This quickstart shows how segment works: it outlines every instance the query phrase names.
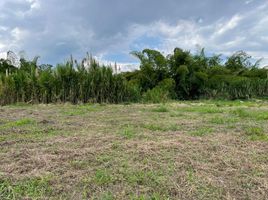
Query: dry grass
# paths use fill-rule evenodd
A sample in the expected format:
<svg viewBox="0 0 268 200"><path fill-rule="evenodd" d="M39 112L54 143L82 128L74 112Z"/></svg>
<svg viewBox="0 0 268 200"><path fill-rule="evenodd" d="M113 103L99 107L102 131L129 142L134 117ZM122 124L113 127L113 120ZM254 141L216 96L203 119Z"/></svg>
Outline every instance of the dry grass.
<svg viewBox="0 0 268 200"><path fill-rule="evenodd" d="M28 106L24 105L0 107L0 199L142 199L268 199L268 103L264 101L235 102L225 101L204 101L202 102L178 102L161 105L144 105L140 104L126 105L85 105L81 106L65 105L38 105Z"/></svg>

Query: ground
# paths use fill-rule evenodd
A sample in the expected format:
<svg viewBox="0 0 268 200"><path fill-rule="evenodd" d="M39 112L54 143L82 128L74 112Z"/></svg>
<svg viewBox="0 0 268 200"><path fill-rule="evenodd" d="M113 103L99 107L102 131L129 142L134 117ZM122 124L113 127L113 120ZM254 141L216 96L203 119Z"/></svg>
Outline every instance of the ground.
<svg viewBox="0 0 268 200"><path fill-rule="evenodd" d="M55 105L16 105L0 107L0 199L106 199L131 199L135 200L152 199L255 199L268 199L268 102L264 100L250 101L200 101L172 102L164 104L136 104L114 105L98 104L76 105L65 104Z"/></svg>

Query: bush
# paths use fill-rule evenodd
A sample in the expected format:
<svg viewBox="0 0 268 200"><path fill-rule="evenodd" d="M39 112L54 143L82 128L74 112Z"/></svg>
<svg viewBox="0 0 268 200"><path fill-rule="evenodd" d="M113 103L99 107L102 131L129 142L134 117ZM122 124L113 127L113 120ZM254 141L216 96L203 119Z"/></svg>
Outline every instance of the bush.
<svg viewBox="0 0 268 200"><path fill-rule="evenodd" d="M176 97L175 88L175 81L172 79L165 79L159 83L155 88L147 90L147 92L143 94L143 102L154 103L164 103L168 101L168 100Z"/></svg>
<svg viewBox="0 0 268 200"><path fill-rule="evenodd" d="M168 92L168 97L174 99L172 98L176 98L175 86L176 84L174 80L175 79L170 78L166 78L168 79L165 79L158 84L158 88L159 87L163 90Z"/></svg>
<svg viewBox="0 0 268 200"><path fill-rule="evenodd" d="M126 97L125 101L132 102L139 102L141 99L141 89L138 84L131 82L127 82L126 85L126 92L125 99Z"/></svg>
<svg viewBox="0 0 268 200"><path fill-rule="evenodd" d="M143 99L142 97L143 102L150 103L164 103L168 101L169 92L159 87L156 87L151 90L150 89L145 93L143 95Z"/></svg>

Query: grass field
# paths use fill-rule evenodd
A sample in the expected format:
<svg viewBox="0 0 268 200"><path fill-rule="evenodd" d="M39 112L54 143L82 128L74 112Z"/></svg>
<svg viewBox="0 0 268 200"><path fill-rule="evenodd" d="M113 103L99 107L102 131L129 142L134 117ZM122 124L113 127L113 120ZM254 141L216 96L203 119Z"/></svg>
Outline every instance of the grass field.
<svg viewBox="0 0 268 200"><path fill-rule="evenodd" d="M200 101L198 102L173 102L162 105L139 104L121 105L26 105L0 106L0 199L101 199L105 200L120 199L146 200L179 199L268 199L268 101Z"/></svg>

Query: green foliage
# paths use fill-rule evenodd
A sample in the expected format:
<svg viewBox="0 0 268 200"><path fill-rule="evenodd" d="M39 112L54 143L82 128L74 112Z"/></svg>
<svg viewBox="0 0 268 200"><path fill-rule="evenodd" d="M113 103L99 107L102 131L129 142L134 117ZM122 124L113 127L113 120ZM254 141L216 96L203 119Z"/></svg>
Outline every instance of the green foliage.
<svg viewBox="0 0 268 200"><path fill-rule="evenodd" d="M169 98L168 99L169 94L168 91L166 91L159 87L156 87L151 90L149 89L145 94L144 92L143 98L143 102L150 103L163 103L167 102Z"/></svg>
<svg viewBox="0 0 268 200"><path fill-rule="evenodd" d="M128 101L140 101L140 87L136 84L129 83L122 74L114 74L110 66L101 66L92 58L90 65L87 69L75 63L72 59L64 64L58 64L54 69L52 66L46 65L37 66L36 62L29 62L22 59L21 68L16 72L8 75L0 74L0 95L1 99L0 102L2 105L19 102L36 103L70 102L75 104L81 102L85 103L89 102L106 103L118 103Z"/></svg>
<svg viewBox="0 0 268 200"><path fill-rule="evenodd" d="M12 104L20 102L25 103L43 103L70 102L74 104L80 103L107 103L138 102L140 101L152 103L159 103L166 102L170 99L198 99L202 98L235 99L264 98L268 96L268 70L259 68L259 61L252 63L251 57L243 51L236 52L223 63L220 55L206 56L204 48L194 55L179 48L175 48L173 53L167 56L162 55L159 51L146 49L141 52L132 52L131 54L140 60L140 69L132 72L122 73L114 73L111 66L102 66L94 59L88 55L86 61L90 61L85 68L83 64L85 60L80 65L71 58L69 61L63 64L59 64L54 67L50 65L37 65L38 56L31 61L21 59L20 68L9 65L8 61L4 60L0 60L0 105Z"/></svg>
<svg viewBox="0 0 268 200"><path fill-rule="evenodd" d="M145 93L143 95L143 102L152 103L164 103L168 101L169 99L174 98L175 98L176 94L175 93L175 81L172 79L164 79L163 81L159 82L159 83L155 88L151 89L150 89Z"/></svg>

